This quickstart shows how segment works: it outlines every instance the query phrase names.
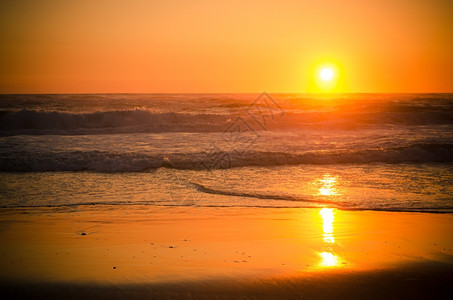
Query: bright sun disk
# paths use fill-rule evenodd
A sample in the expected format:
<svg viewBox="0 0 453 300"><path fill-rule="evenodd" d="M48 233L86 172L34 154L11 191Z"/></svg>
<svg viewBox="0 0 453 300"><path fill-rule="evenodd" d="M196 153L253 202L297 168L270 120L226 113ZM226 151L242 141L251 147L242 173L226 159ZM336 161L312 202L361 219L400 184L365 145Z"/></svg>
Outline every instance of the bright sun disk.
<svg viewBox="0 0 453 300"><path fill-rule="evenodd" d="M330 68L326 67L322 69L321 70L319 74L320 78L325 81L328 81L332 79L334 75L334 71Z"/></svg>

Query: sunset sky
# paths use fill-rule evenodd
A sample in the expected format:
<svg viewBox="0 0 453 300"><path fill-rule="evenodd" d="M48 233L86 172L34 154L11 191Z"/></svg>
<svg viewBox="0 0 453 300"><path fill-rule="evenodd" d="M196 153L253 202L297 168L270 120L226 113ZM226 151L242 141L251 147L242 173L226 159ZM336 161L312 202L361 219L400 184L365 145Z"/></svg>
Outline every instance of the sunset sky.
<svg viewBox="0 0 453 300"><path fill-rule="evenodd" d="M7 0L0 3L1 43L0 54L0 93L85 93L108 92L260 92L323 92L316 84L317 69L324 64L333 65L338 79L334 92L453 92L453 0L385 0L381 1L335 0L305 1L286 0L274 1L238 1L234 0L204 1L163 0L159 1L132 0L126 1L92 0L63 1L51 0L33 1Z"/></svg>

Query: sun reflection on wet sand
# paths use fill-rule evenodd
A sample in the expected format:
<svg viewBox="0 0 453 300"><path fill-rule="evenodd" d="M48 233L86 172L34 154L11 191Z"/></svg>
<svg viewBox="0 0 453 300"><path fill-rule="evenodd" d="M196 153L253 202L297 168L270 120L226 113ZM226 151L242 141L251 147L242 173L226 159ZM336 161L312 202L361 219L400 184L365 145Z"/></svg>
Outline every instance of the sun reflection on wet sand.
<svg viewBox="0 0 453 300"><path fill-rule="evenodd" d="M332 208L322 208L319 213L321 215L323 226L323 240L327 243L334 243L335 240L333 235L333 231L334 213Z"/></svg>
<svg viewBox="0 0 453 300"><path fill-rule="evenodd" d="M321 262L320 260L319 265L321 267L332 267L340 265L341 260L338 256L334 254L332 247L335 242L334 231L334 226L335 214L333 208L323 208L318 212L322 220L323 240L325 244L327 249L324 251L317 252L321 258Z"/></svg>
<svg viewBox="0 0 453 300"><path fill-rule="evenodd" d="M337 256L332 253L328 252L320 252L319 254L321 258L320 266L326 267L330 267L335 266L339 264L339 260Z"/></svg>

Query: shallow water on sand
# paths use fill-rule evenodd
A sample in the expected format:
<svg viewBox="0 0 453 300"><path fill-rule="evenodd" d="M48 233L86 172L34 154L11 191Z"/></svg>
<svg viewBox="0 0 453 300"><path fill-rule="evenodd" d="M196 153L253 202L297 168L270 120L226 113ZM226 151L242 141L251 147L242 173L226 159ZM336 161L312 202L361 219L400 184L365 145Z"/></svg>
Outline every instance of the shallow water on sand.
<svg viewBox="0 0 453 300"><path fill-rule="evenodd" d="M345 164L343 165L306 165L263 167L247 167L208 171L202 170L182 170L163 168L148 172L111 173L79 172L0 173L0 180L2 184L1 203L2 207L75 207L79 205L136 205L202 207L208 206L225 207L326 207L343 209L436 212L452 212L451 196L453 192L453 164L421 164L367 164L355 165Z"/></svg>

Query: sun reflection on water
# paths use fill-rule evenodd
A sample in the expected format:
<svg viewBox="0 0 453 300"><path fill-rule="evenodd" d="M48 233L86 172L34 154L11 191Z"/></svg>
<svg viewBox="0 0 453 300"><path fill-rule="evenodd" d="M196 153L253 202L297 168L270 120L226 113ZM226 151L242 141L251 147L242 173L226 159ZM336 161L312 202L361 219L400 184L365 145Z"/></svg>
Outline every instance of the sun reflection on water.
<svg viewBox="0 0 453 300"><path fill-rule="evenodd" d="M327 196L337 195L338 194L337 190L335 186L337 181L337 179L329 174L326 174L319 180L320 186L318 190L320 195Z"/></svg>

